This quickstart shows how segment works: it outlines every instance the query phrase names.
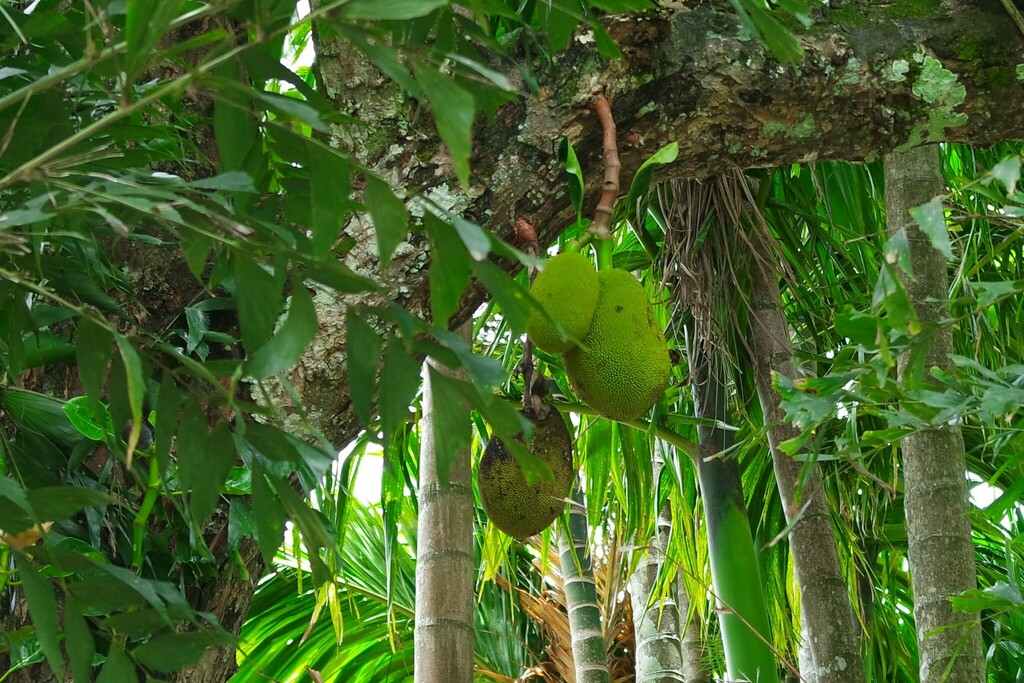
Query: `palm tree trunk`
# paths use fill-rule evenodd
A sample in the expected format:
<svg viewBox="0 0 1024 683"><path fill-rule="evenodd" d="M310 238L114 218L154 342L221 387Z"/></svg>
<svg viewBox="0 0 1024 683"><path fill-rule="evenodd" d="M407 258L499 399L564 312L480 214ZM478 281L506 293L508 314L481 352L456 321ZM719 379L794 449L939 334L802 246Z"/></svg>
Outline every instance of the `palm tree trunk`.
<svg viewBox="0 0 1024 683"><path fill-rule="evenodd" d="M705 644L701 624L696 617L697 611L690 617L691 598L687 591L682 575L678 575L675 584L679 616L685 625L682 636L681 647L683 680L687 683L711 683L711 672L705 664Z"/></svg>
<svg viewBox="0 0 1024 683"><path fill-rule="evenodd" d="M733 444L729 432L709 423L729 423L728 394L720 356L708 354L704 340L695 340L691 328L687 334L696 417L710 422L698 427L701 455L697 463L697 471L707 528L710 561L729 680L778 681L776 659L772 649L768 615L756 552L743 498L740 475L736 459L722 454Z"/></svg>
<svg viewBox="0 0 1024 683"><path fill-rule="evenodd" d="M441 372L440 366L428 359L423 399L423 424L419 471L415 630L414 683L472 683L474 663L474 607L473 502L470 455L468 447L456 454L447 482L438 479L436 443L431 416L434 404L429 371ZM468 339L469 326L463 326L459 333Z"/></svg>
<svg viewBox="0 0 1024 683"><path fill-rule="evenodd" d="M590 555L585 501L582 490L578 485L573 494L569 515L568 534L560 533L561 565L577 683L610 683L610 675L607 662L607 651Z"/></svg>
<svg viewBox="0 0 1024 683"><path fill-rule="evenodd" d="M779 492L783 503L787 524L793 524L789 540L800 597L802 633L814 663L810 671L801 666L801 675L811 683L853 683L866 680L858 639L858 630L846 582L841 568L828 504L820 475L816 469L802 474L803 464L779 449L780 444L799 435L799 429L784 420L780 396L771 383L773 372L794 380L796 372L786 318L782 310L774 258L763 252L752 260L750 346L757 390L768 431L768 438Z"/></svg>
<svg viewBox="0 0 1024 683"><path fill-rule="evenodd" d="M908 556L920 657L921 682L978 683L985 680L985 667L978 614L954 614L949 597L977 587L975 556L968 513L970 508L963 439L958 425L944 425L912 433L902 439L905 490L904 501L908 538ZM908 240L913 277L900 274L925 336L917 342L925 345L925 367L951 368L952 334L948 323L948 286L947 261L908 215L911 208L929 201L943 191L937 147L930 146L885 156L885 193L889 235L904 229ZM902 385L907 377L907 354L903 354L898 361L898 376Z"/></svg>
<svg viewBox="0 0 1024 683"><path fill-rule="evenodd" d="M672 524L670 504L667 500L662 507L656 521L656 528L645 554L630 577L629 585L636 642L635 665L636 680L652 683L689 683L684 675L680 635L681 619L687 616L681 612L675 595L683 583L674 581L670 595L652 604L652 596L656 589L658 574L665 562ZM662 451L667 445L658 439L654 447L654 481L658 480L664 462Z"/></svg>

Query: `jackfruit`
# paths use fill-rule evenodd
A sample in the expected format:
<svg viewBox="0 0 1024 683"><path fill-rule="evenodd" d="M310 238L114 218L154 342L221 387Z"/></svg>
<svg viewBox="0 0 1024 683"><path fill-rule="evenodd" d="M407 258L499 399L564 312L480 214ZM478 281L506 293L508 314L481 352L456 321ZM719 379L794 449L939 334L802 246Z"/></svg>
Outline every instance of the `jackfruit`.
<svg viewBox="0 0 1024 683"><path fill-rule="evenodd" d="M589 330L579 345L563 355L564 366L573 388L594 410L611 419L629 421L639 418L661 397L667 384L670 371L670 360L664 335L643 287L629 272L617 268L599 271L599 297Z"/></svg>
<svg viewBox="0 0 1024 683"><path fill-rule="evenodd" d="M574 475L572 438L558 410L551 409L547 417L535 421L535 427L529 451L548 465L554 476L554 481L540 480L531 485L527 483L521 469L505 443L495 437L490 440L481 459L478 474L478 485L483 508L488 517L500 530L517 539L522 539L541 532L560 515L572 490Z"/></svg>
<svg viewBox="0 0 1024 683"><path fill-rule="evenodd" d="M599 286L597 274L589 258L577 252L564 252L550 259L535 279L529 292L552 320L547 319L537 310L532 311L527 324L527 333L537 347L550 353L563 353L573 348L587 334L597 302ZM551 321L555 321L561 325L567 338L563 337Z"/></svg>

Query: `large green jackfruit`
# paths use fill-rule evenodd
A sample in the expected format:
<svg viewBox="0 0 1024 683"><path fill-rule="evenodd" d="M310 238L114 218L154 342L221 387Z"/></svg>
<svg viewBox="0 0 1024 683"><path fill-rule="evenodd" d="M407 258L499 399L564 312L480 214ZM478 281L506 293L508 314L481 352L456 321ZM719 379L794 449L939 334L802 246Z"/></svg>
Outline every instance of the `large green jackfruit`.
<svg viewBox="0 0 1024 683"><path fill-rule="evenodd" d="M661 397L667 384L670 371L670 360L665 339L643 287L629 272L618 269L606 269L598 273L600 288L598 301L589 330L579 346L564 354L563 358L566 371L574 389L589 405L601 414L612 419L630 421L639 418Z"/></svg>
<svg viewBox="0 0 1024 683"><path fill-rule="evenodd" d="M563 353L571 349L588 331L598 298L598 277L590 259L577 252L564 252L550 259L535 279L529 291L552 320L560 324L569 338L563 338L554 324L536 310L532 312L527 324L527 332L533 343L541 349L550 353Z"/></svg>
<svg viewBox="0 0 1024 683"><path fill-rule="evenodd" d="M483 508L488 517L500 530L517 539L522 539L540 532L552 523L563 511L573 486L574 475L572 438L561 415L557 410L552 409L547 417L536 421L530 451L550 467L554 476L554 481L540 480L532 485L528 484L517 462L504 443L496 438L492 438L485 449L478 471L478 485Z"/></svg>

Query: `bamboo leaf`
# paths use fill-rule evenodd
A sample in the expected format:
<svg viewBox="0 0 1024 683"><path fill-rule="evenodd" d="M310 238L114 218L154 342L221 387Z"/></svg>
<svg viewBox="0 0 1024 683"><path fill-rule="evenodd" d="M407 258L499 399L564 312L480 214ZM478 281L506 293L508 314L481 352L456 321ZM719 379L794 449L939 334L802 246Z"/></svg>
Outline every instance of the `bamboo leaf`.
<svg viewBox="0 0 1024 683"><path fill-rule="evenodd" d="M365 426L369 427L376 383L376 376L383 342L373 328L354 312L350 312L346 319L347 354L349 374L349 386L354 410L361 423Z"/></svg>
<svg viewBox="0 0 1024 683"><path fill-rule="evenodd" d="M63 660L59 646L56 602L50 582L38 572L30 560L20 554L15 554L14 559L26 598L35 633L48 663L55 675L60 679L63 669Z"/></svg>
<svg viewBox="0 0 1024 683"><path fill-rule="evenodd" d="M316 313L310 293L302 282L296 279L293 283L291 300L287 315L282 325L268 342L255 351L245 365L247 374L255 379L261 379L285 371L294 365L314 338L318 330Z"/></svg>
<svg viewBox="0 0 1024 683"><path fill-rule="evenodd" d="M377 242L381 272L385 271L396 248L405 238L408 228L408 214L403 202L397 198L385 182L373 175L368 175L365 193L365 203L373 221Z"/></svg>
<svg viewBox="0 0 1024 683"><path fill-rule="evenodd" d="M431 106L436 127L451 156L453 168L463 187L468 187L470 171L469 160L472 148L471 131L476 112L476 105L473 96L450 77L442 74L430 66L418 62L413 65L416 78L425 91Z"/></svg>

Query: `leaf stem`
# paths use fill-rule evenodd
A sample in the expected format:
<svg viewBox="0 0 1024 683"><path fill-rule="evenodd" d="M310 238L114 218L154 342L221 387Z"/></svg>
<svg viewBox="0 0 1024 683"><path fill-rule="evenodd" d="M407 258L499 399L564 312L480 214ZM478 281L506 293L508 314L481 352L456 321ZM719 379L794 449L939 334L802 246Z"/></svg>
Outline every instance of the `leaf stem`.
<svg viewBox="0 0 1024 683"><path fill-rule="evenodd" d="M145 496L133 523L133 550L132 567L137 572L141 572L144 535L148 526L148 519L160 494L161 486L160 468L154 459L150 459L148 479Z"/></svg>

